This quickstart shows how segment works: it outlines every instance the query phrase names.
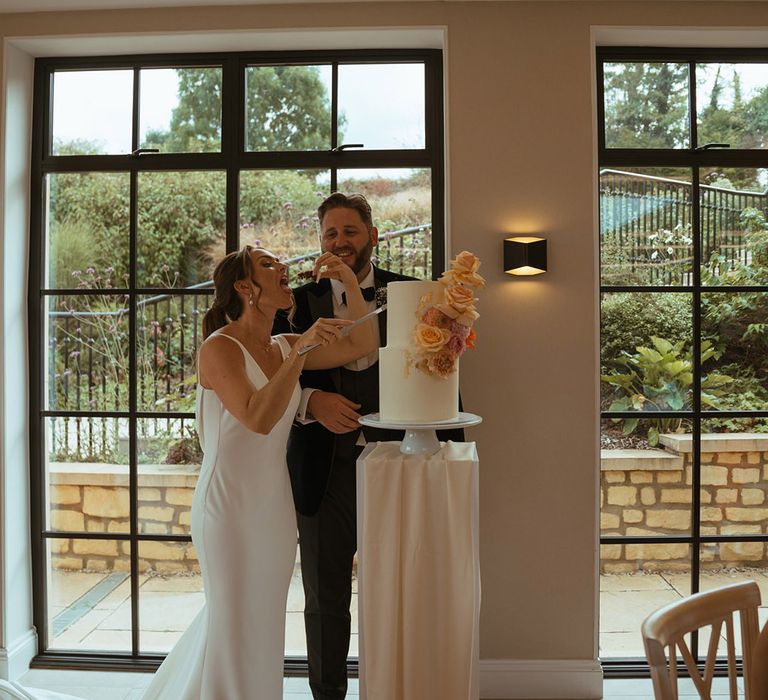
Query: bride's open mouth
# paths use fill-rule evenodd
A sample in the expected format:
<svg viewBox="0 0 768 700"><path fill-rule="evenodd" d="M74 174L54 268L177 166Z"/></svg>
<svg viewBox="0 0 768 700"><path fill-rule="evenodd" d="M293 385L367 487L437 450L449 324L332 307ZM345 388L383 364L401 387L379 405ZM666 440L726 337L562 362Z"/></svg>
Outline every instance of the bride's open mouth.
<svg viewBox="0 0 768 700"><path fill-rule="evenodd" d="M283 276L280 280L280 286L283 290L287 291L291 291L289 283L287 276Z"/></svg>

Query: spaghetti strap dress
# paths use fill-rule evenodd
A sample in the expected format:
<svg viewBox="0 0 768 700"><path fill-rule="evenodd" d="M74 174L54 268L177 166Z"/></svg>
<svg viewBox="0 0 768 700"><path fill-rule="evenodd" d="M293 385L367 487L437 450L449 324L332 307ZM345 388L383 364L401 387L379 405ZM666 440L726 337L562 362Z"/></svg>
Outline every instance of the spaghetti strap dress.
<svg viewBox="0 0 768 700"><path fill-rule="evenodd" d="M284 642L287 596L296 556L297 529L286 456L288 434L301 398L298 381L283 415L268 435L253 433L226 410L214 391L197 386L196 421L204 456L191 510L192 539L200 564L206 604L160 666L142 700L283 700ZM0 681L0 700L60 700L68 696ZM240 341L220 331L216 333L238 344L243 352L247 377L256 388L262 388L269 379ZM284 361L291 347L283 336L276 336Z"/></svg>

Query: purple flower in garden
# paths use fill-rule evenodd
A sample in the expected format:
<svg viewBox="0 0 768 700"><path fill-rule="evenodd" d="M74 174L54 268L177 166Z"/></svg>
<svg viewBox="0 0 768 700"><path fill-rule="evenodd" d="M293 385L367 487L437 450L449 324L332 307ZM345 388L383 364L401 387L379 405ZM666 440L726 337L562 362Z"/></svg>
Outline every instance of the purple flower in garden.
<svg viewBox="0 0 768 700"><path fill-rule="evenodd" d="M91 275L95 273L95 269L93 267L89 267L86 269L86 273Z"/></svg>
<svg viewBox="0 0 768 700"><path fill-rule="evenodd" d="M105 268L105 273L109 274L110 275L114 273L115 271L114 267L110 267L112 266Z"/></svg>
<svg viewBox="0 0 768 700"><path fill-rule="evenodd" d="M286 202L282 205L284 210L289 210L293 208L293 206L291 202Z"/></svg>

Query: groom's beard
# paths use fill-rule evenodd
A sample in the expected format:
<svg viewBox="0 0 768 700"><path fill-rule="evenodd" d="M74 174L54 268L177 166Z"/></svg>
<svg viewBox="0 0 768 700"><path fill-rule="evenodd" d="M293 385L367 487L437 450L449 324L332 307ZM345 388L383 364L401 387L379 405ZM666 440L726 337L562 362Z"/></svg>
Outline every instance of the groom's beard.
<svg viewBox="0 0 768 700"><path fill-rule="evenodd" d="M368 241L363 249L358 254L350 247L340 249L341 252L351 251L354 255L354 258L352 262L349 266L355 274L360 273L369 263L372 255L373 245L370 235ZM334 254L338 254L335 250Z"/></svg>

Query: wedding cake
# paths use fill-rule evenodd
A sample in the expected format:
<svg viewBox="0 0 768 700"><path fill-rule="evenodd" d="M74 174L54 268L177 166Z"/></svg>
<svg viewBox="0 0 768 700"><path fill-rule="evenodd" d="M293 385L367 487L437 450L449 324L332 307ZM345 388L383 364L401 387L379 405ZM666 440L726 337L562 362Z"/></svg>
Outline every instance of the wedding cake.
<svg viewBox="0 0 768 700"><path fill-rule="evenodd" d="M485 281L476 272L480 263L474 255L465 251L451 262L451 268L437 281L410 281L389 283L387 287L387 345L379 350L380 419L386 422L424 424L456 420L458 416L459 373L458 360L466 349L474 347L475 336L472 324L478 315L474 308L473 288L483 286Z"/></svg>

